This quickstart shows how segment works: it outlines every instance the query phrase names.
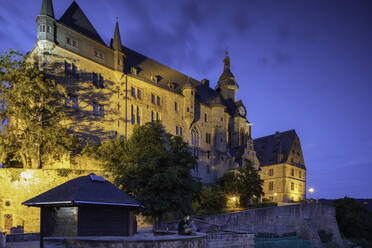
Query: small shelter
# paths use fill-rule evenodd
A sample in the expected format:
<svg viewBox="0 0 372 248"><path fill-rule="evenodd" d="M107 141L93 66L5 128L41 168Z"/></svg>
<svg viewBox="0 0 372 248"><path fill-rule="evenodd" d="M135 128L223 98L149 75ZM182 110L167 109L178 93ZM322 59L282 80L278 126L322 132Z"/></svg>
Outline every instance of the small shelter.
<svg viewBox="0 0 372 248"><path fill-rule="evenodd" d="M140 206L138 202L131 198L124 192L105 179L92 173L92 174L76 178L49 190L21 204L28 206L41 208L40 229L41 242L44 237L79 236L132 236L137 230L135 215L134 210Z"/></svg>

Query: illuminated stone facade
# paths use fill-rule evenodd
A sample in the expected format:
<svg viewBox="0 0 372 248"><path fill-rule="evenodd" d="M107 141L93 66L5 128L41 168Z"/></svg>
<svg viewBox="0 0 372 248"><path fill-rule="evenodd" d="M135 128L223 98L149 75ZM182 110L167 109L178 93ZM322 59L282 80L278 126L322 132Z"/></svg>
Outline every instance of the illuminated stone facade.
<svg viewBox="0 0 372 248"><path fill-rule="evenodd" d="M129 137L135 126L160 119L169 134L181 136L189 144L192 151L198 158L198 167L191 173L203 182L212 183L227 170L238 166L243 156L258 164L251 138L251 125L246 118L246 110L241 100L237 101L235 97L239 87L230 69L230 59L227 54L223 62L223 69L216 90L211 88L207 79L199 81L189 77L130 49L122 45L117 22L113 37L109 46L105 44L75 1L70 6L59 20L55 19L51 0L43 0L41 13L37 18L37 43L29 55L31 61L67 89L69 96L65 103L70 122L69 127L83 138L97 141L114 136Z"/></svg>
<svg viewBox="0 0 372 248"><path fill-rule="evenodd" d="M288 130L290 131L280 133L279 131L272 135L259 138L254 140L255 148L257 156L260 161L260 166L261 170L260 175L264 182L263 186L266 199L277 202L291 202L304 200L306 196L306 168L304 163L304 159L299 138L294 130Z"/></svg>
<svg viewBox="0 0 372 248"><path fill-rule="evenodd" d="M190 149L198 158L198 167L191 173L205 183L212 183L226 171L240 166L244 158L251 160L257 166L261 166L265 197L274 201L282 201L299 200L305 198L306 172L298 136L293 135L279 146L282 150L275 149L267 152L268 146L261 144L266 138L251 140L251 123L247 120L245 107L242 101L234 99L239 86L230 70L230 59L227 54L223 62L223 69L216 90L211 88L207 79L198 81L157 62L122 45L117 23L110 46L105 44L77 4L74 1L59 20L55 19L51 0L43 0L41 12L37 17L37 43L28 55L29 60L66 88L70 98L65 100L66 112L69 117L68 127L83 138L96 141L117 136L125 138L130 136L135 126L159 119L170 134L181 136L190 145ZM39 211L19 205L24 201L74 177L99 170L100 175L105 173L97 162L83 157L74 157L66 156L60 163L43 163L43 169L26 171L22 169L0 169L0 230L9 232L11 226L24 225L26 232L39 231ZM285 132L278 135L284 137ZM294 190L290 187L294 182ZM32 178L27 177L31 172ZM272 160L272 154L276 159Z"/></svg>

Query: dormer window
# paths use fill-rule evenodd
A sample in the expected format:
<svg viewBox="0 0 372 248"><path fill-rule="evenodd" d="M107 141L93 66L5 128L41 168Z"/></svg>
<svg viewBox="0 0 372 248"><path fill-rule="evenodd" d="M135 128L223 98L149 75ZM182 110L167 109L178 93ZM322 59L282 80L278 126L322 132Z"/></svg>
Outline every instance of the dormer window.
<svg viewBox="0 0 372 248"><path fill-rule="evenodd" d="M132 74L137 75L138 75L138 68L136 67L131 67L130 69Z"/></svg>
<svg viewBox="0 0 372 248"><path fill-rule="evenodd" d="M155 76L151 76L151 81L156 82L154 83L158 83L160 80L160 76L158 75L153 75Z"/></svg>
<svg viewBox="0 0 372 248"><path fill-rule="evenodd" d="M105 57L103 52L96 50L94 52L95 57L102 59L104 59L104 57Z"/></svg>
<svg viewBox="0 0 372 248"><path fill-rule="evenodd" d="M51 28L48 24L47 27L47 33L51 33Z"/></svg>
<svg viewBox="0 0 372 248"><path fill-rule="evenodd" d="M46 32L46 25L45 24L41 24L39 27L39 32Z"/></svg>

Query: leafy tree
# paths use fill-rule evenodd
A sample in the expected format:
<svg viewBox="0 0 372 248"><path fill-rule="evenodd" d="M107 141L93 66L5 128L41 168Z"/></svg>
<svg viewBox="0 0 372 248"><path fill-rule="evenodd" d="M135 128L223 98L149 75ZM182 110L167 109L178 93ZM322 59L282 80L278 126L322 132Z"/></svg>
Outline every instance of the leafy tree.
<svg viewBox="0 0 372 248"><path fill-rule="evenodd" d="M0 162L7 166L11 166L12 163L17 163L27 168L40 168L43 162L50 158L59 159L68 152L77 148L78 142L68 131L62 124L65 118L63 110L63 105L64 89L57 84L52 80L48 79L44 73L26 62L22 54L10 50L0 56L0 117L1 121L0 134Z"/></svg>
<svg viewBox="0 0 372 248"><path fill-rule="evenodd" d="M218 187L206 186L207 187L203 188L200 194L200 197L198 201L194 201L193 206L194 210L197 215L212 215L221 214L226 206L226 197L222 190Z"/></svg>
<svg viewBox="0 0 372 248"><path fill-rule="evenodd" d="M341 233L346 237L351 238L362 239L366 239L372 242L372 213L363 205L359 203L355 200L351 198L346 197L342 199L335 200L333 204L336 210L336 217Z"/></svg>
<svg viewBox="0 0 372 248"><path fill-rule="evenodd" d="M263 187L262 189L263 180L261 180L257 170L254 167L252 163L248 160L244 160L242 168L239 168L235 170L227 172L216 182L223 190L226 195L239 195L240 201L241 206L246 207L249 205L251 199L255 197L257 198L263 195Z"/></svg>
<svg viewBox="0 0 372 248"><path fill-rule="evenodd" d="M143 126L135 127L133 133L127 141L121 141L115 140L104 143L98 148L96 156L112 171L115 177L115 184L139 201L144 208L140 212L145 216L152 216L156 223L160 222L163 215L167 212L174 212L179 211L183 213L190 213L192 209L191 204L193 195L198 189L197 182L191 177L191 170L196 165L196 161L189 151L186 143L178 136L172 136L164 131L164 129L160 122L154 123L147 123Z"/></svg>

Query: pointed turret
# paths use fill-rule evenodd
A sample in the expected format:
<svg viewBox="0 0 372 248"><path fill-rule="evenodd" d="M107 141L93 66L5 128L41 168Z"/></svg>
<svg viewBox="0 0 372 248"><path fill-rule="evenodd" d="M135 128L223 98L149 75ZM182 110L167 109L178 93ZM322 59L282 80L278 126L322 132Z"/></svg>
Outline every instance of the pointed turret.
<svg viewBox="0 0 372 248"><path fill-rule="evenodd" d="M234 102L235 100L235 95L239 87L234 76L230 70L230 59L228 55L228 51L226 51L226 55L223 61L224 63L224 70L220 77L218 81L218 88L217 88L221 93L222 97L225 99L233 99Z"/></svg>
<svg viewBox="0 0 372 248"><path fill-rule="evenodd" d="M115 38L111 39L111 43L110 45L111 47L114 51L114 62L115 70L122 72L124 71L124 68L125 56L122 51L122 46L120 32L119 30L118 17L116 17L116 24L114 33L114 37Z"/></svg>
<svg viewBox="0 0 372 248"><path fill-rule="evenodd" d="M122 46L120 33L119 28L118 22L118 18L116 18L116 23L114 35L112 47L113 49L118 51L122 52Z"/></svg>
<svg viewBox="0 0 372 248"><path fill-rule="evenodd" d="M52 0L43 0L42 2L41 11L40 9L40 14L39 14L40 16L44 15L54 18L54 13Z"/></svg>

